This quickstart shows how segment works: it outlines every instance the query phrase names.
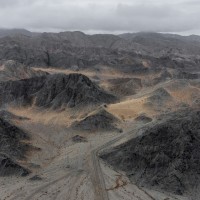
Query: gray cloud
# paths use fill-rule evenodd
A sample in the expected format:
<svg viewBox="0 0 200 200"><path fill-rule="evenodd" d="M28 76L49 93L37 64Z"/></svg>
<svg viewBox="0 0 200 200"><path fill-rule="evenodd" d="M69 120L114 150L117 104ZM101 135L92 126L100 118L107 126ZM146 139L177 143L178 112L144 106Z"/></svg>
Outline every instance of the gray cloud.
<svg viewBox="0 0 200 200"><path fill-rule="evenodd" d="M105 32L146 31L169 32L191 32L195 31L200 33L200 23L198 19L200 16L199 12L200 1L172 0L167 1L163 0L100 0L53 0L0 0L0 27L11 28L15 28L19 27L34 30L45 31L76 30L80 30L88 32Z"/></svg>

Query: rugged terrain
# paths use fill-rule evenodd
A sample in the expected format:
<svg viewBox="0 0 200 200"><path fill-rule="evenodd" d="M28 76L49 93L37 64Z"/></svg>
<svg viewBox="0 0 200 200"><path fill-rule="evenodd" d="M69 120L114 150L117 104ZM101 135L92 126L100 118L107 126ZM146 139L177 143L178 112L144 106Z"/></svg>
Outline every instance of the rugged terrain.
<svg viewBox="0 0 200 200"><path fill-rule="evenodd" d="M196 188L199 183L199 164L200 160L199 149L200 145L199 134L199 125L200 115L199 111L188 112L184 111L177 119L177 115L172 114L172 116L167 120L151 127L144 131L141 136L131 140L116 148L110 152L103 155L101 157L117 168L126 172L131 179L141 186L147 185L146 186L171 192L178 194L182 194L186 192L190 192L194 194L192 190L196 190Z"/></svg>
<svg viewBox="0 0 200 200"><path fill-rule="evenodd" d="M0 199L5 200L55 199L80 200L153 200L195 200L199 198L199 130L200 86L200 36L182 36L169 34L151 33L140 33L116 35L99 34L95 35L88 35L81 32L41 33L34 33L24 30L0 30Z"/></svg>
<svg viewBox="0 0 200 200"><path fill-rule="evenodd" d="M22 130L17 127L16 126L11 124L6 120L4 119L5 115L3 117L1 114L0 123L0 172L0 176L12 175L12 174L16 175L17 174L22 175L26 175L30 172L29 171L23 167L18 163L17 164L17 160L24 160L26 157L27 152L31 149L34 149L27 143L23 141L25 141L30 140L30 136Z"/></svg>
<svg viewBox="0 0 200 200"><path fill-rule="evenodd" d="M1 82L0 88L1 94L0 96L1 100L1 105L12 103L22 105L33 105L44 108L47 107L51 107L54 109L64 107L68 107L83 106L102 103L108 103L113 102L117 99L114 96L105 92L96 85L90 81L90 79L83 75L79 74L71 74L67 75L63 74L55 74L53 75L41 76L28 79L23 79L15 81L9 81Z"/></svg>

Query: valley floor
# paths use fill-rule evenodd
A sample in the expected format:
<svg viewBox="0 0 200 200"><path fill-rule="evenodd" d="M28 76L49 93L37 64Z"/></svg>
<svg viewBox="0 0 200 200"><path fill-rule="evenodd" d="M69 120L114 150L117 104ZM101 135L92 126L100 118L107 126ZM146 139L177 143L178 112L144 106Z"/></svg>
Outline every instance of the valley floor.
<svg viewBox="0 0 200 200"><path fill-rule="evenodd" d="M97 157L96 158L100 164L100 168L96 170L95 161L92 155L96 149L100 148L109 142L115 140L112 145L121 143L137 134L133 133L128 135L125 133L109 133L87 134L88 142L78 143L69 142L69 138L66 137L66 134L73 136L70 133L52 128L47 125L25 121L19 125L32 133L33 139L33 144L43 150L29 156L31 157L28 163L23 163L32 166L33 172L29 177L7 177L1 178L0 186L1 190L1 200L53 200L99 200L107 198L110 200L160 200L187 199L187 198L163 194L155 191L149 191L138 187L130 182L124 174L120 172L116 172ZM105 185L104 189L97 177L102 176ZM101 192L107 193L107 197L103 198Z"/></svg>
<svg viewBox="0 0 200 200"><path fill-rule="evenodd" d="M99 160L98 153L105 148L122 143L138 135L137 128L144 126L141 122L133 121L138 116L144 113L151 118L155 119L156 114L162 114L167 110L174 111L180 108L176 105L183 104L192 105L195 96L200 97L199 88L182 81L177 81L170 80L153 87L143 88L139 94L131 95L127 98L123 98L120 102L114 104L106 105L106 110L124 122L123 133L115 132L94 132L90 133L74 131L70 130L71 121L84 118L84 113L76 113L72 115L66 111L58 113L50 112L35 111L31 108L27 109L19 109L13 108L9 111L14 114L20 116L26 117L30 120L19 121L15 122L18 127L24 130L31 135L31 145L38 147L41 151L34 151L29 153L27 161L22 161L21 165L29 168L32 172L28 177L17 177L13 176L0 178L0 200L123 200L189 200L186 197L160 193L160 192L138 187L129 181L125 174L121 172L117 172L101 160ZM71 138L77 135L77 134L86 138L88 142L73 142ZM106 80L102 79L104 88L108 87ZM174 89L174 85L179 85L179 93ZM157 104L159 99L160 107L153 108L154 104ZM108 78L112 78L117 75L113 72ZM164 93L169 100L162 99ZM129 134L125 134L132 130L136 130ZM48 72L55 73L50 69ZM95 74L89 74L91 77ZM166 109L163 109L165 104Z"/></svg>

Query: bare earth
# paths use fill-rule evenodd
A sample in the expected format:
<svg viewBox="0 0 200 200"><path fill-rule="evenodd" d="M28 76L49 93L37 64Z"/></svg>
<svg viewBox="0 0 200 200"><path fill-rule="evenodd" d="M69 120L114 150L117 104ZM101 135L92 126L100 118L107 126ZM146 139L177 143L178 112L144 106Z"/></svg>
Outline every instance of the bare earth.
<svg viewBox="0 0 200 200"><path fill-rule="evenodd" d="M25 130L31 135L31 145L42 149L39 151L30 152L27 160L22 162L21 165L29 168L33 172L27 177L1 177L0 186L0 199L3 200L81 200L122 200L187 200L187 198L182 196L181 197L140 188L130 182L124 173L115 171L98 158L99 151L114 145L119 144L139 134L136 130L129 134L129 131L134 130L141 125L134 122L134 118L142 113L146 113L150 117L154 118L159 112L150 107L145 106L148 96L156 89L162 86L167 90L174 99L173 103L169 105L170 109L175 110L177 102L192 104L191 100L193 94L199 95L199 88L188 85L183 88L178 92L171 86L172 82L168 81L166 83L145 89L145 88L139 93L124 99L119 103L108 105L106 110L118 118L122 120L123 133L115 132L106 132L102 133L98 132L86 133L72 131L68 128L74 120L81 119L85 112L80 111L73 113L69 111L60 112L56 111L40 111L35 108L26 108L22 109L10 108L8 110L17 115L29 118L29 120L23 121L14 121L19 127ZM86 138L88 142L74 143L70 138L78 134ZM111 71L106 77L100 74L100 78L108 79L117 76L116 71ZM89 77L93 77L97 73L85 72ZM55 72L70 73L68 69ZM47 72L51 73L55 73L54 69L48 69ZM29 180L37 175L36 180Z"/></svg>
<svg viewBox="0 0 200 200"><path fill-rule="evenodd" d="M105 147L108 147L107 143L111 140L111 145L116 145L127 140L131 137L135 137L137 133L133 133L127 137L126 133L95 133L83 135L88 138L88 142L80 143L73 143L70 139L74 134L69 132L60 126L51 126L50 123L43 123L36 119L29 109L29 113L27 110L27 117L32 117L30 120L19 123L17 125L27 130L32 136L33 143L32 144L42 149L42 151L32 153L29 157L28 161L23 163L26 166L31 166L31 162L40 167L36 167L32 166L33 173L27 177L7 177L1 178L0 186L1 190L1 200L29 200L44 199L88 200L101 199L101 196L98 191L107 193L108 199L112 200L123 199L133 199L146 200L157 199L161 200L172 199L186 199L184 198L174 197L154 191L149 191L139 188L135 185L130 183L127 177L121 172L116 172L100 160L100 168L98 169L94 166L93 153L97 149L106 144ZM105 189L97 177L99 174L104 176L102 176L105 185ZM31 180L29 179L35 175L39 176L42 180ZM20 111L12 109L15 114L22 114L22 110ZM44 114L39 115L34 115L39 119L44 117ZM134 124L132 128L132 129L138 125Z"/></svg>

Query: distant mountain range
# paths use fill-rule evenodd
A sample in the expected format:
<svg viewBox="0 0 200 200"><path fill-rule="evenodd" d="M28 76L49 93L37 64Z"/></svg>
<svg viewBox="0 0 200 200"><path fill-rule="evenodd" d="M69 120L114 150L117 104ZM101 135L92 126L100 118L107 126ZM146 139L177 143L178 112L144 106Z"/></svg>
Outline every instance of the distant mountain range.
<svg viewBox="0 0 200 200"><path fill-rule="evenodd" d="M25 29L4 29L0 28L0 38L8 36L12 36L10 37L19 35L32 36L38 35L41 33L37 33L31 32Z"/></svg>
<svg viewBox="0 0 200 200"><path fill-rule="evenodd" d="M0 60L13 60L31 66L50 66L64 68L70 68L75 66L79 68L83 68L100 65L103 65L119 67L125 67L130 66L133 70L133 68L137 69L144 61L150 65L156 67L161 65L172 66L178 66L182 68L196 68L200 62L200 36L183 36L172 34L150 33L127 33L119 35L105 34L88 35L78 31L72 32L50 33L35 33L22 29L14 29L10 30L4 29L0 29Z"/></svg>

